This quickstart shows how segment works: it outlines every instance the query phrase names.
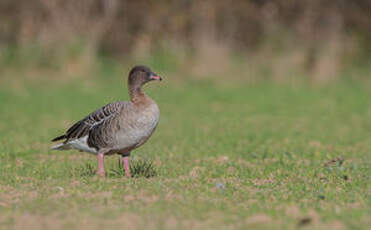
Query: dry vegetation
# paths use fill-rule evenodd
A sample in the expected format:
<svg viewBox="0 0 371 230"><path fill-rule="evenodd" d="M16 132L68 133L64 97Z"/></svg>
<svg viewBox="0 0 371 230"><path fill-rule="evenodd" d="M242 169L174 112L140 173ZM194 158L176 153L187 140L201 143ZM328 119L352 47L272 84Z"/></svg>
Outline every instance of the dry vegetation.
<svg viewBox="0 0 371 230"><path fill-rule="evenodd" d="M366 78L367 74L361 70L369 70L370 61L371 19L371 6L368 0L348 1L339 0L327 2L317 0L291 1L282 0L278 1L194 1L159 1L143 0L137 1L101 0L81 0L77 2L72 0L47 0L23 1L3 0L0 4L0 59L4 66L13 61L18 68L23 62L41 67L58 67L65 72L77 71L84 66L91 69L91 60L100 56L142 60L148 56L158 63L166 62L166 68L180 68L190 70L193 75L203 76L218 73L228 73L239 67L235 66L236 61L244 66L243 72L249 72L242 77L254 80L262 78L272 78L278 82L296 79L300 76L306 76L316 82L331 82L342 77ZM353 67L358 68L358 74L353 74Z"/></svg>

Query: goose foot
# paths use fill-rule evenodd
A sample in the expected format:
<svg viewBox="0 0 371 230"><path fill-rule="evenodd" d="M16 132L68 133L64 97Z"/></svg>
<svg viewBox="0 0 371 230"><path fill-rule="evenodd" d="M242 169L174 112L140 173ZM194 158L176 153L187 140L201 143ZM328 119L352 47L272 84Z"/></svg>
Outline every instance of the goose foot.
<svg viewBox="0 0 371 230"><path fill-rule="evenodd" d="M98 168L97 175L102 178L105 178L104 160L104 153L98 153Z"/></svg>
<svg viewBox="0 0 371 230"><path fill-rule="evenodd" d="M97 173L97 177L98 176L101 178L105 178L105 172L103 171L104 172L97 171L96 175Z"/></svg>
<svg viewBox="0 0 371 230"><path fill-rule="evenodd" d="M125 173L125 177L130 178L131 176L130 171L129 160L129 156L124 156L122 160L123 162Z"/></svg>

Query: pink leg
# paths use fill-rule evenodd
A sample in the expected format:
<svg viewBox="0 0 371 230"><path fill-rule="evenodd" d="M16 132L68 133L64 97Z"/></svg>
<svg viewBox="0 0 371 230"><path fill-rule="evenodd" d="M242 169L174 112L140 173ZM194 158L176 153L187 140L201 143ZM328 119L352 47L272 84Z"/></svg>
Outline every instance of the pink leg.
<svg viewBox="0 0 371 230"><path fill-rule="evenodd" d="M125 171L125 176L127 177L131 177L130 171L129 160L129 156L124 156L123 159L122 159Z"/></svg>
<svg viewBox="0 0 371 230"><path fill-rule="evenodd" d="M101 177L105 177L104 161L104 153L98 153L98 169L97 174Z"/></svg>

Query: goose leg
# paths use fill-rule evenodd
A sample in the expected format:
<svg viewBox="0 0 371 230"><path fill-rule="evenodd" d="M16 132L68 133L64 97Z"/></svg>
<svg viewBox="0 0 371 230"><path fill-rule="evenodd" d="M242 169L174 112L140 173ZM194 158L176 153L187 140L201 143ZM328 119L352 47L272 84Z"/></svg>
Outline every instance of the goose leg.
<svg viewBox="0 0 371 230"><path fill-rule="evenodd" d="M104 178L105 176L104 161L104 153L99 152L98 155L98 169L97 173L100 177Z"/></svg>
<svg viewBox="0 0 371 230"><path fill-rule="evenodd" d="M130 155L125 155L127 156L123 156L122 161L124 166L125 174L126 177L131 177L130 171L129 160Z"/></svg>

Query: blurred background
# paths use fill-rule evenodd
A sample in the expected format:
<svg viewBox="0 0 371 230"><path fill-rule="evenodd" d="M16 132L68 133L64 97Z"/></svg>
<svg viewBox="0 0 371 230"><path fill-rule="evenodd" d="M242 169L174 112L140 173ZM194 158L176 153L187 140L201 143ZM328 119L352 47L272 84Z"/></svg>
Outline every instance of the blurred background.
<svg viewBox="0 0 371 230"><path fill-rule="evenodd" d="M371 0L335 0L331 1L309 0L294 1L290 0L250 0L244 1L232 0L218 1L206 0L202 1L186 0L139 0L135 1L121 0L33 0L0 0L0 71L27 70L26 78L35 75L41 76L43 71L63 72L63 76L87 76L98 69L114 69L126 64L141 63L147 64L162 71L175 71L181 75L191 78L225 78L245 79L250 81L271 80L278 82L289 82L305 80L317 83L329 83L341 79L353 79L369 82L371 47Z"/></svg>

